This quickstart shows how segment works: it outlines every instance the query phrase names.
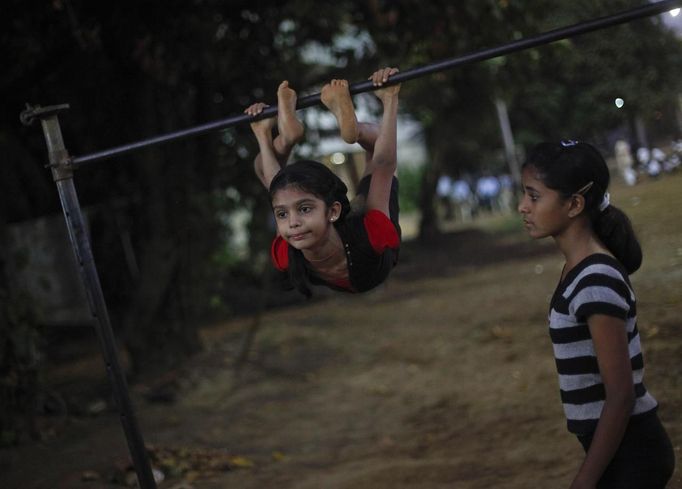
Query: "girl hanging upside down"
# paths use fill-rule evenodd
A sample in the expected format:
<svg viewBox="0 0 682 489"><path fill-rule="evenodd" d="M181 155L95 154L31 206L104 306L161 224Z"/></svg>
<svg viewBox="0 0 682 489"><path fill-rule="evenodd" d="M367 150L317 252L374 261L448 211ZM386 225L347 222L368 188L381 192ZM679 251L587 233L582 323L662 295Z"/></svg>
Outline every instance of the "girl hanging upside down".
<svg viewBox="0 0 682 489"><path fill-rule="evenodd" d="M260 151L254 161L255 173L269 192L278 233L272 244L271 255L276 269L287 273L291 285L306 296L311 297L310 284L323 285L343 292L365 292L383 283L397 262L401 232L398 220L399 214L396 147L397 108L400 85L383 86L398 70L394 68L385 68L377 71L369 78L378 89L374 92L384 105L381 125L357 122L347 80L333 80L321 90L321 101L336 117L342 138L348 143L359 143L366 153L366 167L353 202L349 202L346 185L326 166L316 161L304 160L286 165L293 147L303 138L304 127L296 117L296 93L284 80L277 89L278 113L276 120L278 135L273 139L274 117L251 123ZM256 116L268 105L256 102L244 111L247 115Z"/></svg>

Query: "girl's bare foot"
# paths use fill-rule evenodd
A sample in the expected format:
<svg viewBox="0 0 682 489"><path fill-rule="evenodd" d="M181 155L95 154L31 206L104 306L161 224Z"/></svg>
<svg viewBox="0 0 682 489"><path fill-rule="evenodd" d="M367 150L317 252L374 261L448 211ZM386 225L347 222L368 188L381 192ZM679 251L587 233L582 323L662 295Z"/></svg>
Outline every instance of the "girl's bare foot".
<svg viewBox="0 0 682 489"><path fill-rule="evenodd" d="M333 113L337 120L341 136L344 141L350 144L354 143L358 140L359 130L354 108L346 80L338 80L334 79L323 87L321 93L321 102Z"/></svg>
<svg viewBox="0 0 682 489"><path fill-rule="evenodd" d="M277 91L278 105L278 111L277 124L279 135L283 140L285 146L292 147L302 139L304 134L304 128L302 124L296 117L296 109L297 95L295 91L289 87L288 81L283 81L279 86Z"/></svg>

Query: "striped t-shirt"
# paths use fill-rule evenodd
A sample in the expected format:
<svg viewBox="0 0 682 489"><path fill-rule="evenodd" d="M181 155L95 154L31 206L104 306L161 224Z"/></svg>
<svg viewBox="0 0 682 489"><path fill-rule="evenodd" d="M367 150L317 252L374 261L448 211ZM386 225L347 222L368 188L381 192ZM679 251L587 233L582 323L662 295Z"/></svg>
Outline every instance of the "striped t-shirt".
<svg viewBox="0 0 682 489"><path fill-rule="evenodd" d="M560 392L569 431L578 434L589 434L594 431L601 414L605 398L605 391L587 321L588 317L595 314L609 315L625 320L636 400L631 416L637 416L652 412L657 408L657 401L647 392L642 380L644 367L639 334L636 322L636 301L627 273L618 261L606 254L592 254L574 267L558 285L550 303L549 327L559 378Z"/></svg>

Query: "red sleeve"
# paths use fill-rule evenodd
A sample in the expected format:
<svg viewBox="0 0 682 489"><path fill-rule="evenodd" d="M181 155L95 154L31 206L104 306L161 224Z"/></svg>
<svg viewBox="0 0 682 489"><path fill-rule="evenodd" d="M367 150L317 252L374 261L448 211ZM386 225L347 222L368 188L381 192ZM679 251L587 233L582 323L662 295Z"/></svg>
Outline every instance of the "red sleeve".
<svg viewBox="0 0 682 489"><path fill-rule="evenodd" d="M399 247L400 241L396 228L392 221L382 212L375 209L368 210L364 218L364 223L370 243L377 254L381 254L387 248L395 249Z"/></svg>
<svg viewBox="0 0 682 489"><path fill-rule="evenodd" d="M288 267L288 245L282 237L278 235L273 241L271 248L271 258L275 267L280 271L285 271Z"/></svg>

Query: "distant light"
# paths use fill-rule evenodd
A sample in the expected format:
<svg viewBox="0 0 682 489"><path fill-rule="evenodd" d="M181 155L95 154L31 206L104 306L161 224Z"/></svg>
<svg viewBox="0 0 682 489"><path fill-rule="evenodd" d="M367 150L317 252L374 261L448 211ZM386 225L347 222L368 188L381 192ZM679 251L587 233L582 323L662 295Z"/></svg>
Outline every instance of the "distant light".
<svg viewBox="0 0 682 489"><path fill-rule="evenodd" d="M619 109L623 107L624 105L624 100L621 98L616 98L614 102L617 108Z"/></svg>
<svg viewBox="0 0 682 489"><path fill-rule="evenodd" d="M345 155L343 153L339 152L334 152L331 157L331 161L333 164L340 165L344 163L346 159Z"/></svg>
<svg viewBox="0 0 682 489"><path fill-rule="evenodd" d="M669 12L672 17L677 17L680 13L681 9L680 8L677 8L670 10L670 12Z"/></svg>

